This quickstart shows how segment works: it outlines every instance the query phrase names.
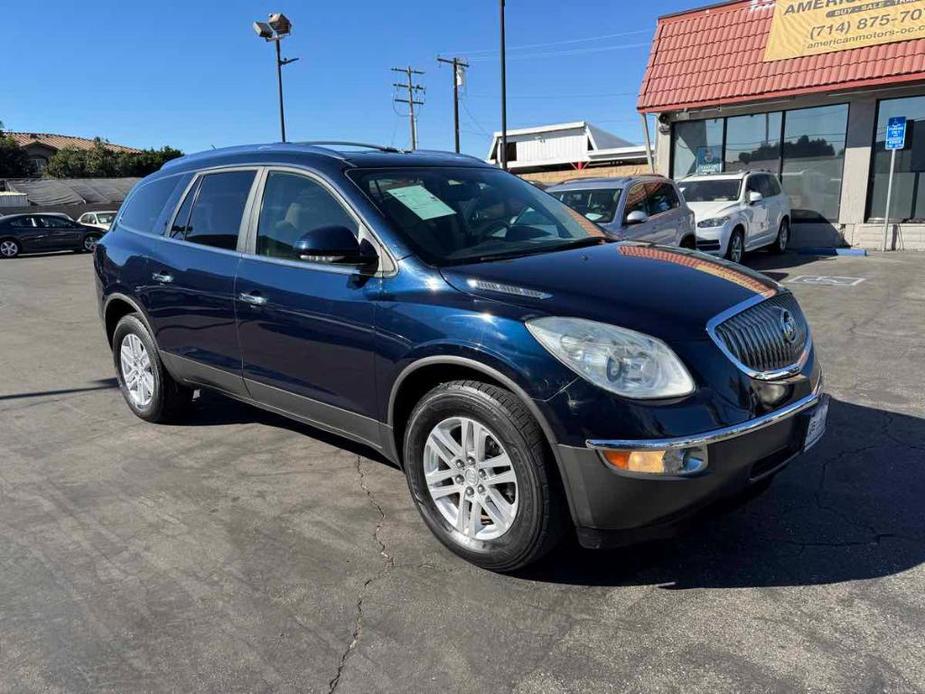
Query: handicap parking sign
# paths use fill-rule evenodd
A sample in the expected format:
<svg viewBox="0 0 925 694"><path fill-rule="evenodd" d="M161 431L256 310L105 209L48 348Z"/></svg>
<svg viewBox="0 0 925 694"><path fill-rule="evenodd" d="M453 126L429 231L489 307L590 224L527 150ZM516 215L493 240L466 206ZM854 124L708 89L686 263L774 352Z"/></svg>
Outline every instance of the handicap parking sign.
<svg viewBox="0 0 925 694"><path fill-rule="evenodd" d="M902 150L905 145L907 118L900 116L898 117L891 117L888 121L885 145L885 150Z"/></svg>

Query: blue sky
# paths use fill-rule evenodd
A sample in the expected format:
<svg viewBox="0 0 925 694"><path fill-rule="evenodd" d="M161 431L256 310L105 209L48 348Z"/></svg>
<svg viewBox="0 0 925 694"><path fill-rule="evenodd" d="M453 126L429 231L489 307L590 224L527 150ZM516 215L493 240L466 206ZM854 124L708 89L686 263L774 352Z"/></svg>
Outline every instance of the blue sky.
<svg viewBox="0 0 925 694"><path fill-rule="evenodd" d="M32 0L4 7L4 25L23 29L5 32L1 53L7 83L0 87L0 120L11 130L101 136L113 142L143 147L175 146L187 152L228 145L279 140L273 49L253 34L250 22L278 9L293 19L294 34L283 42L284 55L301 59L284 70L289 140L344 139L408 146L408 118L394 111L391 67L409 64L425 71L426 103L419 117L419 146L437 149L453 148L450 67L436 64L437 54L466 56L471 63L461 111L463 151L484 157L491 131L499 128L498 4L496 0L353 0L345 2L291 0L279 5L243 0L161 0L157 2ZM509 128L585 119L634 142L641 142L641 126L634 107L657 15L706 4L705 0L507 0Z"/></svg>

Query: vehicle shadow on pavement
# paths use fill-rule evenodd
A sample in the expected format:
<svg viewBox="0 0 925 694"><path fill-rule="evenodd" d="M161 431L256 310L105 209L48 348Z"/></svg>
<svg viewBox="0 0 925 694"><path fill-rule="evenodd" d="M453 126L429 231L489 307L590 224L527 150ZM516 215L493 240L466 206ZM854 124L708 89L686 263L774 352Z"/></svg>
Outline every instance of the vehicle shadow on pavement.
<svg viewBox="0 0 925 694"><path fill-rule="evenodd" d="M300 422L227 397L213 391L203 389L189 411L175 426L217 426L233 424L257 423L291 431L383 464L393 468L397 467L374 448Z"/></svg>
<svg viewBox="0 0 925 694"><path fill-rule="evenodd" d="M785 271L798 268L805 265L816 263L824 263L832 260L834 256L822 256L806 255L790 252L779 255L763 252L755 252L746 255L742 263L750 268L768 276L778 282L782 282L788 278L791 273Z"/></svg>
<svg viewBox="0 0 925 694"><path fill-rule="evenodd" d="M843 402L831 400L828 430L822 442L781 472L767 491L747 503L734 500L691 521L691 526L680 538L608 551L587 551L571 542L537 565L517 574L521 579L564 584L608 586L650 585L668 589L755 587L814 585L884 577L911 569L925 561L925 477L921 473L925 460L925 420Z"/></svg>
<svg viewBox="0 0 925 694"><path fill-rule="evenodd" d="M14 400L65 395L118 388L118 380L114 377L91 380L92 386L42 391L35 391L7 394L0 394L0 401Z"/></svg>

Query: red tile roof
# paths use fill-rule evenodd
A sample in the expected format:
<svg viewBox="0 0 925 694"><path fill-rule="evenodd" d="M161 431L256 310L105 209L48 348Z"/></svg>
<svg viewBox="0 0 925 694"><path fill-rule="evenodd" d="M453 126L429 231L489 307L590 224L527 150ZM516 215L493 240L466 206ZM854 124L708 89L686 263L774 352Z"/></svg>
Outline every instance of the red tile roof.
<svg viewBox="0 0 925 694"><path fill-rule="evenodd" d="M640 112L672 111L843 89L849 89L920 80L925 80L925 38L764 63L763 59L775 6L766 0L734 0L730 3L659 18L637 106Z"/></svg>
<svg viewBox="0 0 925 694"><path fill-rule="evenodd" d="M88 150L93 148L96 140L74 136L45 133L3 131L5 135L12 137L20 147L36 143L45 145L56 150L67 147L82 150ZM131 152L136 153L142 151L138 149L121 145L112 144L104 141L103 144L109 149L116 152Z"/></svg>

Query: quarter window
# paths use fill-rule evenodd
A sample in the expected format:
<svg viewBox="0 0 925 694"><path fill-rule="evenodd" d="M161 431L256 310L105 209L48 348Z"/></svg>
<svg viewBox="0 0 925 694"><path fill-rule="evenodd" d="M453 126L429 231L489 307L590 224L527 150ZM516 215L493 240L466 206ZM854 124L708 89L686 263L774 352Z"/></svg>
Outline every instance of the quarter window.
<svg viewBox="0 0 925 694"><path fill-rule="evenodd" d="M189 242L227 250L234 250L237 246L238 235L245 206L255 175L255 171L233 171L207 175L203 177L183 238Z"/></svg>
<svg viewBox="0 0 925 694"><path fill-rule="evenodd" d="M119 218L120 226L136 232L148 234L156 234L161 233L154 227L168 200L181 179L175 176L171 176L143 184L132 191Z"/></svg>
<svg viewBox="0 0 925 694"><path fill-rule="evenodd" d="M256 244L256 255L293 260L301 259L295 247L301 237L312 230L327 226L337 226L349 228L355 234L359 233L357 223L337 200L320 184L304 176L281 172L270 172L266 182L258 225Z"/></svg>

